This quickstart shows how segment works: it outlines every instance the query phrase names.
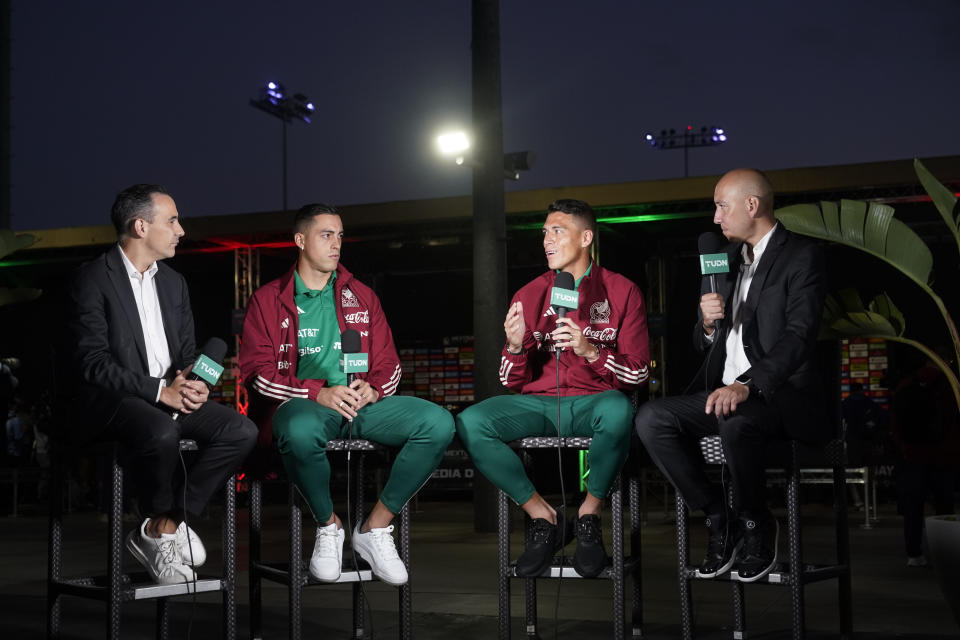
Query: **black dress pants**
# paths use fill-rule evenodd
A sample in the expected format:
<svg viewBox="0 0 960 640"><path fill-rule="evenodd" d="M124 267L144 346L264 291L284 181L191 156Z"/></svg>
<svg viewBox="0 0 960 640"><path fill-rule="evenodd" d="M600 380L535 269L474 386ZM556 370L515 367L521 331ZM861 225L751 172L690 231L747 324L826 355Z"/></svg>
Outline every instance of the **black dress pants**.
<svg viewBox="0 0 960 640"><path fill-rule="evenodd" d="M229 407L208 400L198 411L180 415L176 421L171 418L169 411L138 398L131 397L122 400L114 416L108 424L104 435L121 443L126 453L133 457L133 473L138 492L141 511L147 516L172 515L179 520L184 512L195 516L201 513L209 500L252 450L257 438L257 429L253 422ZM184 488L178 441L185 438L195 440L200 449L189 469L187 482Z"/></svg>
<svg viewBox="0 0 960 640"><path fill-rule="evenodd" d="M726 504L726 496L706 477L699 439L716 434L720 437L734 492L734 509L739 513L761 513L766 510L765 491L766 447L771 440L787 438L778 412L761 399L751 397L739 405L733 414L718 419L715 414L705 414L707 391L653 400L641 406L635 419L636 431L656 464L677 489L691 508L705 510L710 504Z"/></svg>

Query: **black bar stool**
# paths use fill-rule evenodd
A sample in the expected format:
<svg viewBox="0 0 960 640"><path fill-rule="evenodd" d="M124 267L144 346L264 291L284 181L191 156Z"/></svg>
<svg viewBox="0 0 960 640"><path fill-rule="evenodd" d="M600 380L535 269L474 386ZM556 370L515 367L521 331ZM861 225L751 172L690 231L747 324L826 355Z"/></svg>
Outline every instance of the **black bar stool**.
<svg viewBox="0 0 960 640"><path fill-rule="evenodd" d="M773 450L771 459L783 459L786 491L788 556L786 563L779 562L772 572L756 583L789 587L791 591L791 623L793 640L802 640L805 636L804 586L809 583L836 578L838 582L838 600L841 638L848 639L852 637L851 576L844 461L844 441L834 440L821 450L795 441L783 441L777 445L789 447L787 452ZM830 466L833 472L834 500L836 538L836 561L828 564L809 564L803 560L799 491L801 467L819 467ZM696 567L690 564L686 504L678 492L677 497L677 535L682 634L685 640L693 639L692 581L700 578ZM735 571L712 579L731 582L734 622L732 638L738 640L746 637L744 583L738 579ZM707 464L724 465L725 461L719 435L700 439L700 447Z"/></svg>
<svg viewBox="0 0 960 640"><path fill-rule="evenodd" d="M314 580L307 571L303 551L302 533L303 529L299 493L293 484L289 482L289 550L288 561L284 563L271 563L263 561L261 555L262 527L262 479L256 478L250 482L250 517L249 582L251 639L262 640L262 600L261 581L265 579L288 585L289 596L289 639L300 640L302 636L302 591L304 587L348 583L353 584L353 628L350 637L357 640L366 637L364 619L364 600L359 583L376 579L372 572L358 555L359 569L353 564L352 553L345 546L341 576L336 583L324 583ZM356 439L329 440L326 448L327 452L357 452L352 462L350 494L354 502L351 516L354 527L362 520L364 512L363 496L364 458L371 453L387 453L386 447L368 440ZM412 639L412 590L410 581L399 587L399 637L403 640ZM410 576L410 516L409 505L405 505L399 514L399 554Z"/></svg>
<svg viewBox="0 0 960 640"><path fill-rule="evenodd" d="M633 582L632 599L631 635L639 638L642 634L641 534L639 481L635 475L629 477L630 555L625 557L623 529L623 505L622 490L623 480L621 472L613 483L609 496L612 519L610 524L612 537L611 562L596 579L611 580L613 588L613 637L618 640L624 638L625 620L625 578L628 574ZM548 569L538 578L521 578L515 574L515 563L510 563L510 514L509 497L502 491L498 491L498 637L502 640L511 638L510 601L511 578L523 579L526 609L525 626L527 638L539 638L537 627L536 581L540 578L580 578L571 564L572 556L565 556L562 567L559 557L555 557ZM558 437L529 437L509 443L512 448L519 450L525 465L529 465L531 450L557 449ZM592 437L566 437L559 439L561 449L589 450ZM525 529L531 520L525 516ZM629 460L623 468L632 468Z"/></svg>
<svg viewBox="0 0 960 640"><path fill-rule="evenodd" d="M53 465L53 477L50 489L50 502L48 564L48 638L58 638L60 633L61 596L66 595L103 600L107 603L106 638L120 640L121 604L138 600L157 600L156 639L165 640L168 636L169 621L168 602L169 597L195 593L218 592L222 594L222 619L223 637L232 640L236 637L236 542L235 475L226 480L222 533L223 576L198 578L195 582L171 585L155 584L146 572L122 573L123 536L122 531L123 501L123 469L120 463L120 445L111 443L109 450L112 483L107 546L107 572L105 576L85 576L68 578L63 576L63 521L64 453L60 452L59 461ZM181 452L198 450L197 443L192 440L180 440Z"/></svg>

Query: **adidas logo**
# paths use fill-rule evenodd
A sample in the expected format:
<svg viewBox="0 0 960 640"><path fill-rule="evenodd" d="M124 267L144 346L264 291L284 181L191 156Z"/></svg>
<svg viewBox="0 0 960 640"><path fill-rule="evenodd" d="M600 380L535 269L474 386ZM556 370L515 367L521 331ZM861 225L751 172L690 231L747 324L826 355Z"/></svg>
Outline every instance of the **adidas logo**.
<svg viewBox="0 0 960 640"><path fill-rule="evenodd" d="M284 329L288 328L290 323L289 318L285 318L281 323L281 328Z"/></svg>

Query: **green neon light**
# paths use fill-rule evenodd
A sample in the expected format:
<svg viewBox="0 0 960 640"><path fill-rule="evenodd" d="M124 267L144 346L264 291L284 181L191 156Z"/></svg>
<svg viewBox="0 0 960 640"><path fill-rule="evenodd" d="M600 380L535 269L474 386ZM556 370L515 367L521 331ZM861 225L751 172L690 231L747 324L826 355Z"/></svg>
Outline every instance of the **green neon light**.
<svg viewBox="0 0 960 640"><path fill-rule="evenodd" d="M609 224L638 223L662 221L677 220L708 217L712 215L710 212L700 211L696 212L656 213L631 215L627 216L608 216L596 218L598 223ZM543 224L542 220L537 222L523 223L509 225L510 229L525 230L541 229ZM636 210L636 206L618 208L623 209Z"/></svg>

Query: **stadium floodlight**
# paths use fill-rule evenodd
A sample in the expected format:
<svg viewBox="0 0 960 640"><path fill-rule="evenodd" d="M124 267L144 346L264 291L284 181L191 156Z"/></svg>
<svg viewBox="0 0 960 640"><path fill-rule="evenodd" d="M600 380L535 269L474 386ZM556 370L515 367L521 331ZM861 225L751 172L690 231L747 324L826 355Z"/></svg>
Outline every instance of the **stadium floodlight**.
<svg viewBox="0 0 960 640"><path fill-rule="evenodd" d="M280 119L282 123L282 172L283 194L283 209L287 211L287 139L286 130L287 124L297 120L310 124L315 111L315 106L306 95L299 93L289 94L281 83L274 81L269 81L259 92L257 97L250 100L250 105Z"/></svg>
<svg viewBox="0 0 960 640"><path fill-rule="evenodd" d="M661 130L659 134L647 133L644 137L647 143L653 148L661 150L684 149L684 177L688 176L688 148L717 146L728 141L728 135L723 128L713 126L709 127L705 126L700 127L699 131L696 131L689 125L679 131L675 129Z"/></svg>

